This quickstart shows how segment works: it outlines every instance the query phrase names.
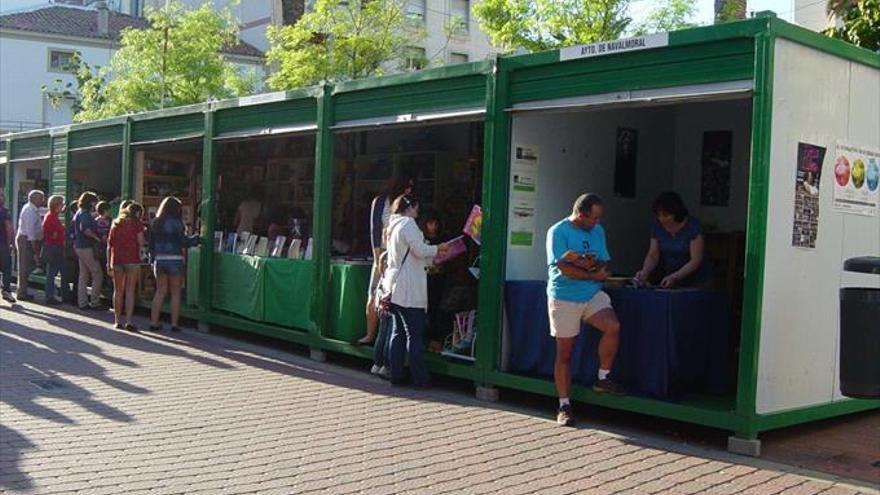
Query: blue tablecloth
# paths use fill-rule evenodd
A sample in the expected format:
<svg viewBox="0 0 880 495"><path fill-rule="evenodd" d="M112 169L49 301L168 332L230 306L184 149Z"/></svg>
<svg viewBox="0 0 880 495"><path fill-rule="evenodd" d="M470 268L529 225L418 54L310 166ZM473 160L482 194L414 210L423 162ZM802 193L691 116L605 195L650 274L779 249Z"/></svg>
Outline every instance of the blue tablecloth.
<svg viewBox="0 0 880 495"><path fill-rule="evenodd" d="M667 290L621 288L607 290L621 324L621 342L612 371L612 378L626 384L630 393L677 401L689 393L724 394L730 391L730 342L731 316L725 295L719 291L685 289ZM550 336L545 282L531 281L508 281L505 287L505 300L508 322L509 353L508 365L509 371L552 379L555 354L555 340ZM597 348L601 333L586 324L576 343L572 365L574 381L588 386L595 381L598 368Z"/></svg>

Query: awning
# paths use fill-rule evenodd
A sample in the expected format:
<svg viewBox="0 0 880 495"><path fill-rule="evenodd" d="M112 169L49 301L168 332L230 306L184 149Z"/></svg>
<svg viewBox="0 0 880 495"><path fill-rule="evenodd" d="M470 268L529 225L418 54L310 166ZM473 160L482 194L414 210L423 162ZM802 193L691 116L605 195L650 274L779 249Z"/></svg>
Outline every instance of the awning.
<svg viewBox="0 0 880 495"><path fill-rule="evenodd" d="M439 122L445 123L454 122L465 122L478 121L482 120L485 113L485 108L468 108L466 109L451 110L436 112L413 113L344 121L338 123L330 128L333 130L348 130L360 128L376 127L392 125L421 125Z"/></svg>
<svg viewBox="0 0 880 495"><path fill-rule="evenodd" d="M255 128L239 130L222 133L214 137L214 140L234 140L255 137L262 137L275 136L308 132L313 132L317 130L318 126L314 124L292 125L293 126Z"/></svg>
<svg viewBox="0 0 880 495"><path fill-rule="evenodd" d="M727 82L640 90L622 91L609 93L520 103L506 110L512 112L539 111L565 111L597 107L629 106L634 105L645 106L687 102L742 98L750 95L753 89L753 80L742 80Z"/></svg>
<svg viewBox="0 0 880 495"><path fill-rule="evenodd" d="M152 140L133 142L129 145L136 146L149 145L163 143L172 143L202 138L204 135L203 131L197 133L193 133L176 136L172 138L167 138Z"/></svg>

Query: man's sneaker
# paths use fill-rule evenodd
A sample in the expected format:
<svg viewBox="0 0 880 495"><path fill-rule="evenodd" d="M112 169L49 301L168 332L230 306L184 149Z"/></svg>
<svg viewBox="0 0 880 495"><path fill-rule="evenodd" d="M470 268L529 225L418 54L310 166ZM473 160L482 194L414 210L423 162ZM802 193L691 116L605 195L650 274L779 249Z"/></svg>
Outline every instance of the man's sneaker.
<svg viewBox="0 0 880 495"><path fill-rule="evenodd" d="M617 395L624 395L626 391L624 386L607 378L594 382L593 388L592 386L593 391L600 393L609 393Z"/></svg>
<svg viewBox="0 0 880 495"><path fill-rule="evenodd" d="M381 366L383 367L380 367L377 374L382 378L388 380L392 379L391 378L391 372L389 368L385 366Z"/></svg>
<svg viewBox="0 0 880 495"><path fill-rule="evenodd" d="M557 424L561 426L566 426L571 427L575 426L575 420L572 413L572 409L570 403L559 407L557 414Z"/></svg>
<svg viewBox="0 0 880 495"><path fill-rule="evenodd" d="M2 291L2 299L10 303L16 303L17 301L13 295L10 292L6 291Z"/></svg>
<svg viewBox="0 0 880 495"><path fill-rule="evenodd" d="M380 370L380 366L376 364L373 364L370 370L370 373L374 375L378 375Z"/></svg>

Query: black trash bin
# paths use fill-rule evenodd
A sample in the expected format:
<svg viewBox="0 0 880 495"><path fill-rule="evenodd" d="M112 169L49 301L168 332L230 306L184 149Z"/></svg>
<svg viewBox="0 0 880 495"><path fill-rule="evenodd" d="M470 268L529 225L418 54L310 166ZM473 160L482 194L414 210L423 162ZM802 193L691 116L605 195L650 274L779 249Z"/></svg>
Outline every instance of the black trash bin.
<svg viewBox="0 0 880 495"><path fill-rule="evenodd" d="M880 288L848 287L840 289L840 386L842 394L848 397L864 399L880 399ZM880 275L880 257L872 256L849 258L844 264L845 271Z"/></svg>

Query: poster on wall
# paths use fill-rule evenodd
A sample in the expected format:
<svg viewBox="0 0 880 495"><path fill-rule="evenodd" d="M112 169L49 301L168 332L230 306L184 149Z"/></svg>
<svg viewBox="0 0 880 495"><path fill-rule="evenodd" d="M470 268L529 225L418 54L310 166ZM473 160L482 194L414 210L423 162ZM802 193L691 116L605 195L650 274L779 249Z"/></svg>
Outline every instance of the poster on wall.
<svg viewBox="0 0 880 495"><path fill-rule="evenodd" d="M634 198L636 194L637 150L638 131L634 129L622 128L617 128L614 182L614 194L620 197L630 198Z"/></svg>
<svg viewBox="0 0 880 495"><path fill-rule="evenodd" d="M511 247L526 248L532 247L534 243L535 227L535 212L537 199L538 181L538 146L515 144L511 172L509 224L509 242Z"/></svg>
<svg viewBox="0 0 880 495"><path fill-rule="evenodd" d="M818 233L819 211L819 185L826 148L806 143L798 143L795 195L795 203L793 219L792 244L794 247L815 248Z"/></svg>
<svg viewBox="0 0 880 495"><path fill-rule="evenodd" d="M833 198L833 208L838 212L868 216L876 216L880 202L880 151L866 149L841 143L837 143L834 166L835 183Z"/></svg>
<svg viewBox="0 0 880 495"><path fill-rule="evenodd" d="M701 205L708 206L728 206L730 194L732 155L732 131L726 130L724 131L710 131L704 132L703 137L701 160Z"/></svg>

